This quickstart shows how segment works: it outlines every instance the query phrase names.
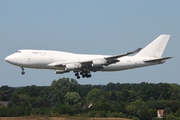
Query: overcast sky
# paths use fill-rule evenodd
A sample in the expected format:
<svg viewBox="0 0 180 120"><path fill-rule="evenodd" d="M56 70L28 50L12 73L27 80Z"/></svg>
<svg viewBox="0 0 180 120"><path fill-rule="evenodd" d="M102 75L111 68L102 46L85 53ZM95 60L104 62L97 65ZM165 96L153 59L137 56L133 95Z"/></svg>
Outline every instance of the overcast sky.
<svg viewBox="0 0 180 120"><path fill-rule="evenodd" d="M92 77L78 80L78 83L83 84L106 84L110 82L117 83L139 83L143 82L156 83L162 82L167 83L173 83L180 84L180 37L180 0L141 0L137 1L133 0L72 0L26 0L27 1L19 0L0 0L0 65L1 69L0 76L0 86L5 85L16 87L17 86L37 85L39 86L50 85L52 81L63 77L76 78L73 72L60 75L58 74L54 74L54 70L47 70L25 69L26 74L23 76L20 68L12 65L4 61L4 58L20 49L46 49L72 52L76 53L101 54L115 55L130 51L140 47L144 47L161 34L170 34L171 37L164 53L163 56L173 56L174 58L169 60L164 64L160 65L130 70L114 72L100 72L92 73Z"/></svg>

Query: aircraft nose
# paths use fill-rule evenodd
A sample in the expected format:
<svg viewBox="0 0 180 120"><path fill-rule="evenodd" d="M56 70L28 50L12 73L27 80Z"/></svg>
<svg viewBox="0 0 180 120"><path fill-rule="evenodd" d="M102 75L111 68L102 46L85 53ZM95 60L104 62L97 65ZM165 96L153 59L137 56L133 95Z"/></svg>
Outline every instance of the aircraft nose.
<svg viewBox="0 0 180 120"><path fill-rule="evenodd" d="M10 59L8 55L5 59L5 61L9 62L9 58Z"/></svg>
<svg viewBox="0 0 180 120"><path fill-rule="evenodd" d="M12 64L16 63L16 62L15 58L11 55L10 55L6 57L5 60L7 62Z"/></svg>

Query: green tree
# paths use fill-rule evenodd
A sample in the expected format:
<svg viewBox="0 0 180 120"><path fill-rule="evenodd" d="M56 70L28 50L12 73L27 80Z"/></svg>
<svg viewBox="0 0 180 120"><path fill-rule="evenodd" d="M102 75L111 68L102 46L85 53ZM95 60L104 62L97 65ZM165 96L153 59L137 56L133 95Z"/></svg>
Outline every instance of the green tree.
<svg viewBox="0 0 180 120"><path fill-rule="evenodd" d="M27 89L27 94L32 97L37 97L39 94L39 90L40 92L39 87L38 87L34 85L30 85L32 86L28 86Z"/></svg>
<svg viewBox="0 0 180 120"><path fill-rule="evenodd" d="M61 78L63 79L55 80L51 83L50 90L49 94L47 98L49 102L53 105L60 103L64 103L65 101L65 94L68 92L77 92L77 90L78 84L76 80L67 78Z"/></svg>
<svg viewBox="0 0 180 120"><path fill-rule="evenodd" d="M65 98L69 105L73 105L78 103L79 102L81 98L77 92L67 92L65 96Z"/></svg>
<svg viewBox="0 0 180 120"><path fill-rule="evenodd" d="M127 115L131 117L134 116L134 115L136 111L136 106L132 104L130 104L125 107L126 113L129 114Z"/></svg>
<svg viewBox="0 0 180 120"><path fill-rule="evenodd" d="M172 112L172 110L168 107L167 106L164 110L164 115L167 114L173 113Z"/></svg>
<svg viewBox="0 0 180 120"><path fill-rule="evenodd" d="M6 86L2 86L1 88L0 86L0 101L9 101L12 96L14 89L14 88Z"/></svg>
<svg viewBox="0 0 180 120"><path fill-rule="evenodd" d="M146 107L141 108L143 109L138 110L138 112L139 120L151 120L152 118L149 113L148 110L148 108Z"/></svg>
<svg viewBox="0 0 180 120"><path fill-rule="evenodd" d="M178 116L179 118L180 114L180 107L176 112L176 116Z"/></svg>
<svg viewBox="0 0 180 120"><path fill-rule="evenodd" d="M167 120L180 120L176 117L171 113L172 114L168 114L164 116L164 119Z"/></svg>
<svg viewBox="0 0 180 120"><path fill-rule="evenodd" d="M174 112L176 112L180 107L180 101L178 100L173 100L169 101L165 101L167 102L167 107L168 107Z"/></svg>
<svg viewBox="0 0 180 120"><path fill-rule="evenodd" d="M151 117L152 118L157 116L157 109L153 108L149 108L148 111L148 112Z"/></svg>
<svg viewBox="0 0 180 120"><path fill-rule="evenodd" d="M126 102L131 102L135 101L137 97L136 92L135 92L131 90L123 89L122 91L118 96L119 101Z"/></svg>
<svg viewBox="0 0 180 120"><path fill-rule="evenodd" d="M126 104L126 105L125 109L127 114L130 116L138 116L137 113L137 111L142 109L145 103L141 100L139 99L135 101L130 103L131 104Z"/></svg>
<svg viewBox="0 0 180 120"><path fill-rule="evenodd" d="M23 106L29 106L29 97L25 94L21 94L19 95L15 93L15 95L14 93L10 101L9 102L8 106L11 107L14 105Z"/></svg>
<svg viewBox="0 0 180 120"><path fill-rule="evenodd" d="M7 117L8 115L9 109L8 108L4 106L0 106L0 116L3 117Z"/></svg>
<svg viewBox="0 0 180 120"><path fill-rule="evenodd" d="M173 100L180 100L180 86L176 84L170 84L170 87L168 91L168 94L170 94L170 99Z"/></svg>
<svg viewBox="0 0 180 120"><path fill-rule="evenodd" d="M87 102L89 102L95 104L99 104L101 100L102 96L101 91L99 89L95 88L93 89L92 90L88 92L88 94L86 98Z"/></svg>
<svg viewBox="0 0 180 120"><path fill-rule="evenodd" d="M105 88L106 91L113 91L115 87L115 84L113 83L108 83Z"/></svg>

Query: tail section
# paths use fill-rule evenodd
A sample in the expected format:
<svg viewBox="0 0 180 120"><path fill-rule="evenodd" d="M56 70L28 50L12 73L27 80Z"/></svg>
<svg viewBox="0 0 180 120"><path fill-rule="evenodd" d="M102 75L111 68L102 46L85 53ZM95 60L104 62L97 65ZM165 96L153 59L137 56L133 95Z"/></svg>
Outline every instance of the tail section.
<svg viewBox="0 0 180 120"><path fill-rule="evenodd" d="M134 56L141 57L146 57L157 58L161 58L162 55L164 51L170 37L170 35L161 35L157 38L144 48L138 53Z"/></svg>

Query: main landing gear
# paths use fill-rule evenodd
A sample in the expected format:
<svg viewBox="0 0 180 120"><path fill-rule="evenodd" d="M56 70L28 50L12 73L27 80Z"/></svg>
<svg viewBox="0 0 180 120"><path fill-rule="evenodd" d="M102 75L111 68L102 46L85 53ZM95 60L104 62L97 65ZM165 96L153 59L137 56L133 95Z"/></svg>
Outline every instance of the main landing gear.
<svg viewBox="0 0 180 120"><path fill-rule="evenodd" d="M92 76L90 72L85 72L81 71L79 76L79 72L75 73L75 76L78 78L76 79L80 79L80 74L84 79L85 77L90 78Z"/></svg>
<svg viewBox="0 0 180 120"><path fill-rule="evenodd" d="M22 71L21 74L24 75L25 74L24 69L25 68L21 67Z"/></svg>

